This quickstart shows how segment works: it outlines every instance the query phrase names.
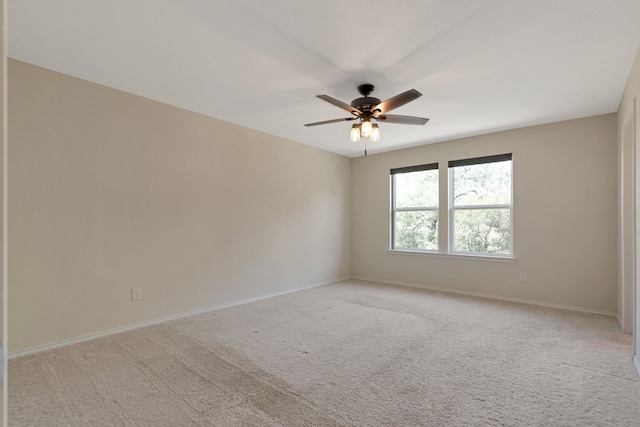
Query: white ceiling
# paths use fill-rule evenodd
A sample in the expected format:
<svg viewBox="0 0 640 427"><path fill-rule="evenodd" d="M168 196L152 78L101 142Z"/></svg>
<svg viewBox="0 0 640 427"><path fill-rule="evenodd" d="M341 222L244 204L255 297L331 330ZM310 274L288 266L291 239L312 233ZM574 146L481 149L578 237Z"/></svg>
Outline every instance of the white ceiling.
<svg viewBox="0 0 640 427"><path fill-rule="evenodd" d="M424 96L391 112L431 118L425 127L380 123L382 141L368 144L369 154L506 129L615 112L640 43L640 0L367 0L330 0L312 1L278 0L8 0L8 40L10 57L350 157L363 156L364 144L349 142L350 122L304 128L303 123L346 117L350 114L315 97L323 93L348 103L359 95L355 87L364 82L376 85L373 95L383 100L414 87Z"/></svg>

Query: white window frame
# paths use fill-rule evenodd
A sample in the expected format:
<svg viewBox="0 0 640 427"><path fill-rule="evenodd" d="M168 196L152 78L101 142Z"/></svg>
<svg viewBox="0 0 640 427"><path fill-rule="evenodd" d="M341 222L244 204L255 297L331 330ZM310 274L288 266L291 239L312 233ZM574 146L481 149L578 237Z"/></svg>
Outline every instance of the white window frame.
<svg viewBox="0 0 640 427"><path fill-rule="evenodd" d="M428 170L435 170L439 172L439 163L431 163L415 166L391 169L390 173L391 181L391 219L390 250L397 251L428 253L438 253L440 245L440 239L438 239L438 249L431 250L427 249L407 248L396 248L395 243L396 221L396 212L436 212L438 220L438 227L440 223L440 206L409 207L399 208L396 207L396 182L395 178L397 174L425 171Z"/></svg>
<svg viewBox="0 0 640 427"><path fill-rule="evenodd" d="M513 155L509 153L480 157L445 162L391 169L390 184L390 204L389 253L396 254L434 256L448 258L461 258L501 262L515 262L514 233L514 176ZM476 205L454 206L454 183L450 165L460 162L477 162L477 164L496 162L509 159L511 163L510 177L511 197L511 203L507 204ZM454 212L458 210L471 210L474 209L509 209L510 233L510 253L506 254L454 251ZM446 188L447 194L439 194L439 206L402 208L395 208L395 184L394 175L398 173L424 170L425 166L432 166L428 169L439 169L439 192ZM403 211L438 211L438 250L430 250L395 248L395 213ZM440 230L441 225L447 229Z"/></svg>

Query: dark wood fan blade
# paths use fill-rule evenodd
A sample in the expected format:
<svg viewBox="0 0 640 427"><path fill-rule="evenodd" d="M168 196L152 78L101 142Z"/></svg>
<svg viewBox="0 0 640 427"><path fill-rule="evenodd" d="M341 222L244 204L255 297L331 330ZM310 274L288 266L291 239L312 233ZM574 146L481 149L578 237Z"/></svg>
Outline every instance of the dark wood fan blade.
<svg viewBox="0 0 640 427"><path fill-rule="evenodd" d="M331 97L327 95L317 95L317 97L327 102L345 110L348 111L353 114L358 115L358 116L362 114L362 112L356 108L337 99Z"/></svg>
<svg viewBox="0 0 640 427"><path fill-rule="evenodd" d="M422 96L422 94L415 89L411 89L382 102L371 109L372 112L379 110L379 112L383 114L397 108Z"/></svg>
<svg viewBox="0 0 640 427"><path fill-rule="evenodd" d="M427 123L430 119L410 116L396 115L379 115L376 120L381 121L387 123L406 124L413 125L423 125Z"/></svg>
<svg viewBox="0 0 640 427"><path fill-rule="evenodd" d="M321 125L340 122L356 120L356 117L348 117L350 118L345 118L329 120L326 121L316 122L303 125L308 127L311 126Z"/></svg>

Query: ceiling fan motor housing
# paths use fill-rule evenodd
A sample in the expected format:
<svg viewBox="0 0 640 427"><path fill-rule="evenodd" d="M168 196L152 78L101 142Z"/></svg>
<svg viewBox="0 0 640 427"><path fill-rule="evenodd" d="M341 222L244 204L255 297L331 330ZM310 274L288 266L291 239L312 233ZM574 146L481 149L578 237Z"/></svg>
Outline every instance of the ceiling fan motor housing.
<svg viewBox="0 0 640 427"><path fill-rule="evenodd" d="M358 91L363 97L355 99L351 102L351 106L363 112L366 116L370 115L367 113L372 113L371 108L377 105L381 102L378 98L367 96L374 90L374 86L370 84L363 84L358 86ZM364 118L368 120L368 117Z"/></svg>
<svg viewBox="0 0 640 427"><path fill-rule="evenodd" d="M362 97L356 99L351 102L351 106L363 112L370 112L371 108L381 103L380 99L372 97Z"/></svg>

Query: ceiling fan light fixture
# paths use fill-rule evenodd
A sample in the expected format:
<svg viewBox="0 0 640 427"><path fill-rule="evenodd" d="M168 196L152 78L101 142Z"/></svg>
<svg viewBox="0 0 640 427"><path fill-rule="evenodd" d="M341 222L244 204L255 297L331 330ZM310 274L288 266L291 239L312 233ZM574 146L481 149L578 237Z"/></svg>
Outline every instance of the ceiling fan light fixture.
<svg viewBox="0 0 640 427"><path fill-rule="evenodd" d="M367 120L362 122L361 132L361 136L366 137L370 137L373 127L371 122Z"/></svg>
<svg viewBox="0 0 640 427"><path fill-rule="evenodd" d="M364 138L365 142L365 156L366 154L366 141L376 142L381 140L381 134L378 124L373 124L372 119L389 123L416 125L425 125L429 119L418 117L388 114L388 112L400 107L422 96L417 90L411 89L390 98L382 102L377 98L369 96L374 88L372 84L363 84L357 87L362 97L355 99L349 104L327 95L316 95L322 100L349 112L353 116L346 118L327 120L305 124L306 127L357 120L358 122L352 125L350 132L350 141L357 142Z"/></svg>
<svg viewBox="0 0 640 427"><path fill-rule="evenodd" d="M360 140L361 134L361 126L358 124L353 124L350 133L350 139L352 142L356 142Z"/></svg>
<svg viewBox="0 0 640 427"><path fill-rule="evenodd" d="M380 140L380 130L377 124L373 124L372 127L371 136L370 134L370 139L372 142L376 142Z"/></svg>

